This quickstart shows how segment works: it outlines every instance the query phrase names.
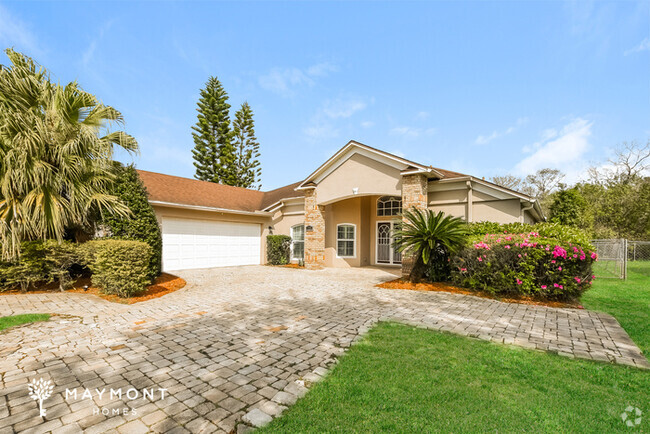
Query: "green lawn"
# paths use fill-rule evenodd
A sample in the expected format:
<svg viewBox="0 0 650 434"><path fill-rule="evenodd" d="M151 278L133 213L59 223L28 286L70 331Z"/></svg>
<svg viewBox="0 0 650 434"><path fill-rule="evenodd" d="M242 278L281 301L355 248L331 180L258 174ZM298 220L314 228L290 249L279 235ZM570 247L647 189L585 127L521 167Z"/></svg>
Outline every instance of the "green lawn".
<svg viewBox="0 0 650 434"><path fill-rule="evenodd" d="M597 278L592 288L583 295L582 302L585 308L609 313L615 317L646 356L650 355L650 261L628 262L628 279L624 281L616 279Z"/></svg>
<svg viewBox="0 0 650 434"><path fill-rule="evenodd" d="M45 321L50 318L50 314L22 314L19 315L0 317L0 331L11 327L23 324L41 321Z"/></svg>
<svg viewBox="0 0 650 434"><path fill-rule="evenodd" d="M381 323L347 353L326 380L314 386L309 393L281 417L273 421L263 432L479 432L640 432L623 425L620 415L628 405L634 405L650 416L650 372L639 369L580 360L573 360L552 354L533 351L392 323ZM650 430L650 417L640 427L646 431Z"/></svg>

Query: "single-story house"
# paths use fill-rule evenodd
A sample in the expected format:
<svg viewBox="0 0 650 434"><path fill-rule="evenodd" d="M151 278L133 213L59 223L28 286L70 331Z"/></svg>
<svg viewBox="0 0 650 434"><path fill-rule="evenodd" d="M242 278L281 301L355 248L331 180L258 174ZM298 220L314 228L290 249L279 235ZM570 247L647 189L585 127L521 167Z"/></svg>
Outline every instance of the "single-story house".
<svg viewBox="0 0 650 434"><path fill-rule="evenodd" d="M163 269L167 271L182 269L257 264L266 263L265 244L267 234L282 234L292 236L292 261L304 260L306 268L377 266L402 266L402 256L392 247L393 231L399 223L401 210L413 207L426 208L461 217L468 221L523 222L534 223L544 219L539 203L534 198L475 177L414 162L351 140L304 180L266 192L144 171L139 171L163 232Z"/></svg>

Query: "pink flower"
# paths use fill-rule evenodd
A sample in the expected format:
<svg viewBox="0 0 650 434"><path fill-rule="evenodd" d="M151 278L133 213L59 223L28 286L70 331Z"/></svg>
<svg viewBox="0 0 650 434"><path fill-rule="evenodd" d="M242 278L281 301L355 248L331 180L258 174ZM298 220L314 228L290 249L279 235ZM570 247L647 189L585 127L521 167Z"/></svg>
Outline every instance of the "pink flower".
<svg viewBox="0 0 650 434"><path fill-rule="evenodd" d="M517 257L522 258L522 255L520 254L517 255L519 256Z"/></svg>
<svg viewBox="0 0 650 434"><path fill-rule="evenodd" d="M517 278L516 280L517 284L517 285L521 285L523 282Z"/></svg>
<svg viewBox="0 0 650 434"><path fill-rule="evenodd" d="M560 267L562 266L558 267L558 271L562 271L562 267Z"/></svg>
<svg viewBox="0 0 650 434"><path fill-rule="evenodd" d="M590 255L593 260L597 260L597 254L595 252L591 252L591 255Z"/></svg>
<svg viewBox="0 0 650 434"><path fill-rule="evenodd" d="M506 245L505 247L504 245L505 249L510 249L511 248L510 245Z"/></svg>
<svg viewBox="0 0 650 434"><path fill-rule="evenodd" d="M465 268L460 268L461 273L462 272L466 272L468 270Z"/></svg>
<svg viewBox="0 0 650 434"><path fill-rule="evenodd" d="M574 278L578 284L579 282L580 284L581 280L579 277L574 277Z"/></svg>
<svg viewBox="0 0 650 434"><path fill-rule="evenodd" d="M479 257L477 258L479 262L482 262L483 258Z"/></svg>
<svg viewBox="0 0 650 434"><path fill-rule="evenodd" d="M553 264L557 262L555 260L551 260L552 265Z"/></svg>
<svg viewBox="0 0 650 434"><path fill-rule="evenodd" d="M557 283L555 283L552 285L556 288L560 287L559 286Z"/></svg>
<svg viewBox="0 0 650 434"><path fill-rule="evenodd" d="M546 285L541 285L541 289L545 289L543 290L547 289L547 286Z"/></svg>

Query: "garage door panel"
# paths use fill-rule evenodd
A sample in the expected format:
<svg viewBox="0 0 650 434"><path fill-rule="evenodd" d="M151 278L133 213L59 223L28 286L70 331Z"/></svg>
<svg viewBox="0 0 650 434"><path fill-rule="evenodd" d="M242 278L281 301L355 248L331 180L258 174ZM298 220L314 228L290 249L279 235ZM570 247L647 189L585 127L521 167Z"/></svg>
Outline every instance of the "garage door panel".
<svg viewBox="0 0 650 434"><path fill-rule="evenodd" d="M163 269L167 271L182 269L260 264L261 225L257 224L225 222L205 220L169 218L163 218Z"/></svg>

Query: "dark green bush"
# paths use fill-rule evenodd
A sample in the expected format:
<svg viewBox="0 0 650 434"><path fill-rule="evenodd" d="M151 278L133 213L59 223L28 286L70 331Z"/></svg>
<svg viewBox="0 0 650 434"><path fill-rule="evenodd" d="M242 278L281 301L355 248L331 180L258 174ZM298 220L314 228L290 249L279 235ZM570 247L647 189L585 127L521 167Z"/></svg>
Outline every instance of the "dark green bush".
<svg viewBox="0 0 650 434"><path fill-rule="evenodd" d="M150 280L147 274L149 269L152 249L149 245L140 241L107 239L109 240L94 240L83 244L83 255L87 265L92 273L92 284L99 287L107 294L115 294L121 297L130 297L144 291Z"/></svg>
<svg viewBox="0 0 650 434"><path fill-rule="evenodd" d="M61 290L66 289L71 284L70 268L79 261L77 245L68 241L58 242L54 240L47 240L43 241L31 241L21 243L21 254L19 260L12 262L7 262L0 264L0 287L4 290L19 287L23 292L38 283L48 283L54 281L58 281Z"/></svg>
<svg viewBox="0 0 650 434"><path fill-rule="evenodd" d="M471 237L471 244L458 253L452 260L452 281L457 285L471 289L484 291L497 295L521 295L544 299L563 300L578 299L581 294L589 288L593 279L592 268L596 255L590 246L584 246L558 239L543 237L535 231L516 235L505 233L492 234Z"/></svg>
<svg viewBox="0 0 650 434"><path fill-rule="evenodd" d="M162 241L161 232L153 209L148 200L148 194L133 165L125 166L118 164L115 169L117 173L116 180L110 189L109 193L118 197L122 202L128 206L132 213L131 217L127 218L111 215L104 216L99 223L105 226L110 232L109 238L143 241L153 248L147 272L148 278L152 281L161 273Z"/></svg>
<svg viewBox="0 0 650 434"><path fill-rule="evenodd" d="M282 265L290 263L291 243L291 237L284 235L267 235L267 260L270 265Z"/></svg>

